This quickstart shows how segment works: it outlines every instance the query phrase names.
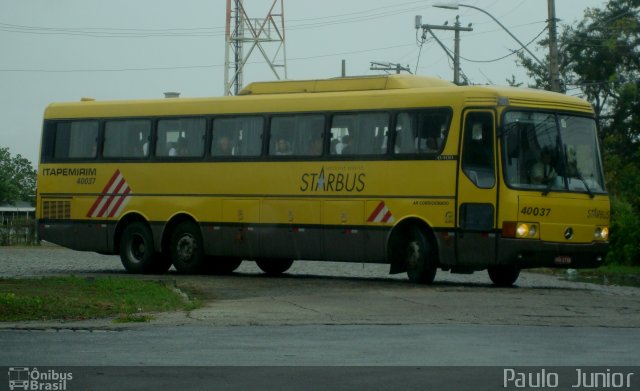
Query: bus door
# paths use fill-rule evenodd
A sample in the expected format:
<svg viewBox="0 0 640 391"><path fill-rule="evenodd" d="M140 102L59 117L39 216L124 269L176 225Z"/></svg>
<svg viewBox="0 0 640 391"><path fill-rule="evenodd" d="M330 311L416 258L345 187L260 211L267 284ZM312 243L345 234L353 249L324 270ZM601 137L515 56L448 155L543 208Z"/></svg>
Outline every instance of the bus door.
<svg viewBox="0 0 640 391"><path fill-rule="evenodd" d="M455 264L472 267L494 263L496 248L496 236L494 228L496 219L497 189L495 139L495 125L494 112L486 110L469 110L464 113L463 132L461 139L461 152L459 162L457 192L457 224L456 247L457 260Z"/></svg>

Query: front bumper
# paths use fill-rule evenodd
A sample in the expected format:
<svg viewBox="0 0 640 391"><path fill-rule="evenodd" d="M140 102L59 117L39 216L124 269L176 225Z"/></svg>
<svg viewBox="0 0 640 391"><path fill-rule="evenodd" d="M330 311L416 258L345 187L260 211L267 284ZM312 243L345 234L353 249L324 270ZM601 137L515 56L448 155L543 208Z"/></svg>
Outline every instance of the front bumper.
<svg viewBox="0 0 640 391"><path fill-rule="evenodd" d="M543 267L560 268L594 268L602 265L608 249L608 242L596 242L576 244L546 242L535 240L500 238L498 242L498 249L497 260L498 264L511 265L515 265L522 269L527 268Z"/></svg>

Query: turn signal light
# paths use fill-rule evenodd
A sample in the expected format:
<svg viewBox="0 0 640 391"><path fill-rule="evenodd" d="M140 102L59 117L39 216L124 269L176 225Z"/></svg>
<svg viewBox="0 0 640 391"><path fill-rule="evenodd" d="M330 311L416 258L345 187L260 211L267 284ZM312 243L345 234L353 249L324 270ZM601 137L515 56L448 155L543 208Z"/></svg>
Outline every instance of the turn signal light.
<svg viewBox="0 0 640 391"><path fill-rule="evenodd" d="M502 237L509 238L515 238L516 234L517 222L509 221L504 221L502 227Z"/></svg>

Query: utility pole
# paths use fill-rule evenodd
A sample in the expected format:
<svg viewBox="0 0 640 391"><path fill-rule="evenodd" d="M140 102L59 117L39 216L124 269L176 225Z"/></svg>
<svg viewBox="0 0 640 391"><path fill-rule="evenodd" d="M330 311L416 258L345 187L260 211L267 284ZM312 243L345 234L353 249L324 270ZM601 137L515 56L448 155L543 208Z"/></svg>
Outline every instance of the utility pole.
<svg viewBox="0 0 640 391"><path fill-rule="evenodd" d="M460 54L459 56L460 50L460 33L461 29L459 19L459 15L456 15L456 21L454 25L455 29L454 38L454 54L455 52L454 59L455 57L454 64L454 80L456 80L455 84L459 84L460 74ZM466 31L473 31L470 27Z"/></svg>
<svg viewBox="0 0 640 391"><path fill-rule="evenodd" d="M396 63L370 62L370 70L393 71L399 74L403 71L407 72L411 74L409 65L405 66Z"/></svg>
<svg viewBox="0 0 640 391"><path fill-rule="evenodd" d="M548 0L549 44L550 72L550 80L551 90L557 92L563 92L560 85L559 64L557 38L557 21L555 9L555 0Z"/></svg>
<svg viewBox="0 0 640 391"><path fill-rule="evenodd" d="M460 32L462 31L469 32L474 30L470 27L461 27L459 20L459 16L456 16L456 21L454 26L421 24L421 16L416 16L416 29L422 28L425 36L427 31L432 35L450 57L449 51L440 41L435 35L432 30L446 30L455 32L454 41L454 54L453 58L454 66L454 84L460 85Z"/></svg>

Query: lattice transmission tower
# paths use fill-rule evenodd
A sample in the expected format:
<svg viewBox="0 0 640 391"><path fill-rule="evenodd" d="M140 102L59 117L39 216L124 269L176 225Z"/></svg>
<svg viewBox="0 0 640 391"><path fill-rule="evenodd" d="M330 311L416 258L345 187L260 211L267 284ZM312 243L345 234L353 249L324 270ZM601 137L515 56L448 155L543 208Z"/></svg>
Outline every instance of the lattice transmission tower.
<svg viewBox="0 0 640 391"><path fill-rule="evenodd" d="M237 95L242 88L244 68L252 54L257 50L262 56L273 73L278 80L287 78L286 52L285 45L285 28L283 0L273 0L268 12L264 18L249 18L243 0L227 0L226 23L225 74L225 95Z"/></svg>

